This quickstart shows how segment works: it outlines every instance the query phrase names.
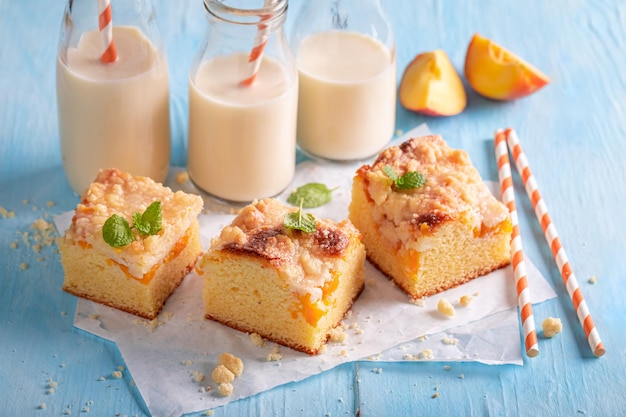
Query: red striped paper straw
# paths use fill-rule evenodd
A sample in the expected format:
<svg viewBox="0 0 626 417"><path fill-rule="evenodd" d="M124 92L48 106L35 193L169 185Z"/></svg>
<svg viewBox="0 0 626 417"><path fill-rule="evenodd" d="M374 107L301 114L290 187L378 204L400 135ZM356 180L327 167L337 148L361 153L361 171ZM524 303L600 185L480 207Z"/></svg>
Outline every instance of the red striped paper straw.
<svg viewBox="0 0 626 417"><path fill-rule="evenodd" d="M511 257L514 273L520 317L522 325L525 348L527 356L534 357L539 354L538 342L534 319L525 263L522 242L520 233L512 178L505 133L500 130L496 132L494 143L495 151L498 168L498 173L501 190L502 199L509 211L513 228L511 238Z"/></svg>
<svg viewBox="0 0 626 417"><path fill-rule="evenodd" d="M246 86L251 86L255 81L262 59L263 53L268 41L268 25L264 22L271 18L271 15L260 15L261 21L258 25L258 30L255 39L255 43L248 57L249 68L248 77L241 81L241 85ZM264 0L264 8L267 8L274 0Z"/></svg>
<svg viewBox="0 0 626 417"><path fill-rule="evenodd" d="M534 209L536 216L540 223L546 240L551 249L555 261L584 331L591 350L596 357L604 355L606 351L603 345L579 286L576 278L569 264L566 253L560 242L557 231L548 213L547 207L540 194L536 180L532 174L526 157L520 145L516 132L512 129L507 129L505 133L510 151L512 155Z"/></svg>
<svg viewBox="0 0 626 417"><path fill-rule="evenodd" d="M113 37L112 11L111 9L110 0L98 0L98 6L99 28L102 47L101 62L106 63L112 63L116 61L118 57Z"/></svg>

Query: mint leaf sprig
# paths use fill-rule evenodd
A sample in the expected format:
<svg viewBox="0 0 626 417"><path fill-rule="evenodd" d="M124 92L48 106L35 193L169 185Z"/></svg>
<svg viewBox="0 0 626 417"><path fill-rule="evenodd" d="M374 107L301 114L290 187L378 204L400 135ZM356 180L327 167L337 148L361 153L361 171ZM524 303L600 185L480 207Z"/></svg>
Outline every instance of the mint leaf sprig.
<svg viewBox="0 0 626 417"><path fill-rule="evenodd" d="M130 244L134 239L133 228L137 229L142 236L156 235L162 228L162 210L160 201L154 201L142 214L138 212L134 212L133 217L133 225L131 226L127 220L116 214L109 217L105 222L102 229L102 235L105 242L115 248L120 248Z"/></svg>
<svg viewBox="0 0 626 417"><path fill-rule="evenodd" d="M299 230L310 234L315 232L317 227L317 223L315 218L311 213L302 213L303 202L303 198L301 198L300 203L300 209L296 212L292 212L285 214L284 219L284 228Z"/></svg>
<svg viewBox="0 0 626 417"><path fill-rule="evenodd" d="M299 205L302 201L302 207L307 208L314 208L322 206L330 202L332 197L332 192L338 188L330 189L324 184L320 183L308 183L299 187L289 195L286 201L294 206Z"/></svg>
<svg viewBox="0 0 626 417"><path fill-rule="evenodd" d="M401 176L399 176L389 164L383 167L383 171L393 182L394 188L402 190L407 190L421 187L425 185L426 181L425 177L421 173L413 171L412 172L408 172Z"/></svg>

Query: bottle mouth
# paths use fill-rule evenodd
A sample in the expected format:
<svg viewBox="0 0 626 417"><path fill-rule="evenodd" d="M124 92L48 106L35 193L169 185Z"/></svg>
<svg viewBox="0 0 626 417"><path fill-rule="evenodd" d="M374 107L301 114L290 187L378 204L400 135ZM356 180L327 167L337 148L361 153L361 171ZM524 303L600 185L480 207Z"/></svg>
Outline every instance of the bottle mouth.
<svg viewBox="0 0 626 417"><path fill-rule="evenodd" d="M235 24L248 25L258 25L260 20L270 21L282 16L286 13L288 6L288 0L257 0L260 6L256 7L250 0L204 0L204 6L206 11L217 19Z"/></svg>

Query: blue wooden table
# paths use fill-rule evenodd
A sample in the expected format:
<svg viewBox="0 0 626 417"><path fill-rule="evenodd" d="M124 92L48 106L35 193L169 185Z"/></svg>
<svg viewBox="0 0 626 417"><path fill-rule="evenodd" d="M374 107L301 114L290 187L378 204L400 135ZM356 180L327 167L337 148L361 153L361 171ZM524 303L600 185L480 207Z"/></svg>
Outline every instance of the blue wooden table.
<svg viewBox="0 0 626 417"><path fill-rule="evenodd" d="M352 362L296 383L289 384L214 410L214 415L392 416L399 415L518 416L626 416L626 255L624 211L626 194L626 4L622 1L450 1L384 0L397 37L398 79L407 63L419 52L443 48L461 73L468 42L475 31L497 41L545 71L552 83L533 96L507 103L489 101L468 90L468 108L460 115L448 118L429 118L398 109L397 128L405 131L424 122L455 147L465 149L485 179L498 180L493 153L493 131L498 128L516 128L608 353L594 359L517 174L515 178L525 249L558 293L558 297L534 307L537 322L549 315L563 319L563 332L553 339L539 339L540 356L524 360L524 366L491 366L474 363L418 363ZM63 275L57 250L40 219L51 222L52 216L72 209L78 201L64 177L59 150L55 89L56 40L64 6L63 0L0 0L0 263L0 414L8 416L55 416L68 415L129 416L150 414L128 372L121 379L103 378L125 364L115 344L73 328L76 298L60 291ZM205 25L201 0L155 1L169 57L173 140L172 166L186 166L187 98L187 71ZM586 282L592 275L598 279L593 285ZM293 12L302 1L292 1Z"/></svg>

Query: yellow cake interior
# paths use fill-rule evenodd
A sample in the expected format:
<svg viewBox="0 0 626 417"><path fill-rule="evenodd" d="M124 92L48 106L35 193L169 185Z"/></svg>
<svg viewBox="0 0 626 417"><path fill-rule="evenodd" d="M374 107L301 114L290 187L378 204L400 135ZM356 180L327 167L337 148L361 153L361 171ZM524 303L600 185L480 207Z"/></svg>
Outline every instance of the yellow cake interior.
<svg viewBox="0 0 626 417"><path fill-rule="evenodd" d="M329 337L330 330L338 325L364 287L364 268L365 252L358 231L348 222L336 224L319 220L317 233L309 236L303 232L285 230L281 223L287 209L272 199L267 199L243 210L233 224L226 228L200 261L198 269L204 280L203 296L206 317L245 332L256 333L269 340L309 354L316 354Z"/></svg>

